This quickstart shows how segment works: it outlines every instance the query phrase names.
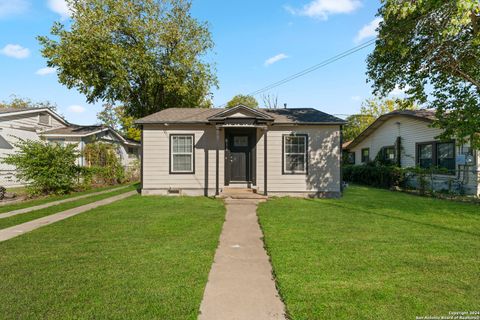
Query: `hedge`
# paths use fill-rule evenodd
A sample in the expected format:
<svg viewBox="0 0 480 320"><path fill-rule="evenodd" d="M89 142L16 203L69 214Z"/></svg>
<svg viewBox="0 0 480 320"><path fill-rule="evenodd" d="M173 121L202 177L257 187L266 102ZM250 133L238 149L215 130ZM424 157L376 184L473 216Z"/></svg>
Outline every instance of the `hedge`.
<svg viewBox="0 0 480 320"><path fill-rule="evenodd" d="M403 186L405 181L405 172L403 169L393 166L377 165L347 165L343 167L343 177L344 181L354 183L366 185L383 188L389 188L397 186Z"/></svg>

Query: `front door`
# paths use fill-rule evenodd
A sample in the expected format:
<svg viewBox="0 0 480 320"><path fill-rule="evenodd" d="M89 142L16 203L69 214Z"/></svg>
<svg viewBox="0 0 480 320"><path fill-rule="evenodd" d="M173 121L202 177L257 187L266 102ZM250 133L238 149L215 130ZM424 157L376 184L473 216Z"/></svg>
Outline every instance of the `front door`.
<svg viewBox="0 0 480 320"><path fill-rule="evenodd" d="M253 152L254 134L247 131L236 132L232 132L227 135L227 159L226 157L227 165L227 184L233 183L244 183L251 184L253 177L253 157L252 150Z"/></svg>

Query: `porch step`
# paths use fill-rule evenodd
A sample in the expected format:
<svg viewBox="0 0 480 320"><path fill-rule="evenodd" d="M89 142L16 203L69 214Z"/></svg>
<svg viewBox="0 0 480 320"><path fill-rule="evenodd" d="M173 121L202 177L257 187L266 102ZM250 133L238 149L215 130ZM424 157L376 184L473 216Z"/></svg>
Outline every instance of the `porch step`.
<svg viewBox="0 0 480 320"><path fill-rule="evenodd" d="M264 200L269 198L265 196L260 194L255 193L252 189L244 188L236 188L226 187L220 195L219 198L228 199L251 199Z"/></svg>

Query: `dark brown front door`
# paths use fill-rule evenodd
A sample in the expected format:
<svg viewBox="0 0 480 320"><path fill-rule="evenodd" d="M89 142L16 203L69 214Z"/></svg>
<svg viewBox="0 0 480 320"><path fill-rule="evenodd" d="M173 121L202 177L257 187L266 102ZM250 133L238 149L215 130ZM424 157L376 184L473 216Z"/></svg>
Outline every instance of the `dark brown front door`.
<svg viewBox="0 0 480 320"><path fill-rule="evenodd" d="M241 134L231 134L229 139L230 161L230 182L246 182L250 180L249 173L250 146L249 139L250 141L249 135Z"/></svg>
<svg viewBox="0 0 480 320"><path fill-rule="evenodd" d="M227 139L226 144L227 149L226 156L226 185L238 183L246 183L249 185L255 182L255 166L254 162L255 152L255 129L229 129L226 135Z"/></svg>

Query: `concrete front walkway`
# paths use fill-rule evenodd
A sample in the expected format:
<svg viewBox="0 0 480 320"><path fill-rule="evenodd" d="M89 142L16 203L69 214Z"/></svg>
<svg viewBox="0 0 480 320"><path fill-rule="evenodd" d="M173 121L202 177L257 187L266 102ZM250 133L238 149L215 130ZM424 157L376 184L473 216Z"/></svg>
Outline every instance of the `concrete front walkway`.
<svg viewBox="0 0 480 320"><path fill-rule="evenodd" d="M257 200L236 200L226 199L227 213L219 244L201 305L199 320L258 320L285 319L284 312L284 306L278 295L272 275L272 269L262 241L262 234L256 214Z"/></svg>
<svg viewBox="0 0 480 320"><path fill-rule="evenodd" d="M45 203L40 205L19 209L4 213L0 214L0 219L6 218L20 214L26 213L46 208L56 205L70 202L78 200L89 197L117 191L129 187L127 186L118 187L118 188L109 189L97 192L91 193L86 194L70 198Z"/></svg>
<svg viewBox="0 0 480 320"><path fill-rule="evenodd" d="M71 209L34 220L28 222L4 229L0 230L0 242L5 241L36 229L68 218L92 209L115 202L122 199L132 196L138 192L136 191L131 191L115 196L111 197L91 203Z"/></svg>

